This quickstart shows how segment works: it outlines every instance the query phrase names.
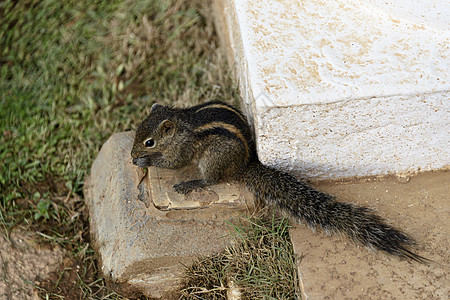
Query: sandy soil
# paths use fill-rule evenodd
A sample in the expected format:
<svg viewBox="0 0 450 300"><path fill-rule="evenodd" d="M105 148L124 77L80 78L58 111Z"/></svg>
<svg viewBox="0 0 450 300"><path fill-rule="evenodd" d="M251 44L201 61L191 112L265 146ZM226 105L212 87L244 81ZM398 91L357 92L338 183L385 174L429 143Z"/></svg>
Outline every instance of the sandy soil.
<svg viewBox="0 0 450 300"><path fill-rule="evenodd" d="M29 232L13 232L8 240L5 236L4 233L0 234L0 300L27 299L40 299L37 295L37 291L33 286L38 279L43 278L48 274L56 269L63 260L64 252L58 247L51 248L46 245L41 245L37 242L38 238L35 233Z"/></svg>

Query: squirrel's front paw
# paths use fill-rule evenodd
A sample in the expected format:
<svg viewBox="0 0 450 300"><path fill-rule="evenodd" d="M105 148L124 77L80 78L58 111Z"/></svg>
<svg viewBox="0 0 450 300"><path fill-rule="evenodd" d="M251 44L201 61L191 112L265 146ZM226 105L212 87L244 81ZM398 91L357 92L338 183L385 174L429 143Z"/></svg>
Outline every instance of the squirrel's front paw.
<svg viewBox="0 0 450 300"><path fill-rule="evenodd" d="M202 180L193 180L191 181L181 182L173 186L174 190L178 193L186 195L187 194L193 190L198 189L203 187L204 185Z"/></svg>
<svg viewBox="0 0 450 300"><path fill-rule="evenodd" d="M176 192L182 194L186 195L187 194L191 191L193 190L193 188L185 185L184 183L178 183L180 184L175 184L173 187Z"/></svg>

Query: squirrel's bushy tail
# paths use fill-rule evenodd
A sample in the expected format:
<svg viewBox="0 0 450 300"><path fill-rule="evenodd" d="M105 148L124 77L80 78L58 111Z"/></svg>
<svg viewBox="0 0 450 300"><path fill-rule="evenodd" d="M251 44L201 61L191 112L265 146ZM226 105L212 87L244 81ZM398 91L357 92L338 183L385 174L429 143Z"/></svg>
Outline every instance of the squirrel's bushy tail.
<svg viewBox="0 0 450 300"><path fill-rule="evenodd" d="M370 209L348 203L336 202L333 196L318 191L288 174L263 165L258 161L254 161L243 177L243 181L258 199L262 200L269 204L274 204L297 217L312 228L321 228L327 233L344 233L356 242L367 247L377 249L399 257L411 259L420 262L426 262L426 259L412 252L409 247L416 245L414 240L402 232L386 224L383 219L373 213Z"/></svg>

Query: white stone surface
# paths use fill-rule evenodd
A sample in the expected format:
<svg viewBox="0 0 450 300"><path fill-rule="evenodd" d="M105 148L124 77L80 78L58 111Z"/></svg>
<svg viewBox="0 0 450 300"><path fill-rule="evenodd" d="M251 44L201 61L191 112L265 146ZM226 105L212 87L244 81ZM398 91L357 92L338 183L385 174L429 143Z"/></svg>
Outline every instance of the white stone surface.
<svg viewBox="0 0 450 300"><path fill-rule="evenodd" d="M252 0L234 0L226 3L224 12L230 42L236 61L242 94L247 106L247 110L254 120L260 158L265 163L298 170L308 176L322 178L361 176L446 168L450 163L450 1L408 0L386 1L364 0L309 1L287 0L274 1Z"/></svg>

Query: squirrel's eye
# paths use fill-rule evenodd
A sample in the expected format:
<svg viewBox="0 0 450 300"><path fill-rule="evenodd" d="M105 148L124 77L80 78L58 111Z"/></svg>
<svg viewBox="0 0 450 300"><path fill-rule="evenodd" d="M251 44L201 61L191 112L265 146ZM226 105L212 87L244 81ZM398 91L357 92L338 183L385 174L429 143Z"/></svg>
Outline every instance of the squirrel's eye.
<svg viewBox="0 0 450 300"><path fill-rule="evenodd" d="M148 148L151 148L155 146L155 144L154 140L150 138L150 139L145 140L144 142L144 146Z"/></svg>

